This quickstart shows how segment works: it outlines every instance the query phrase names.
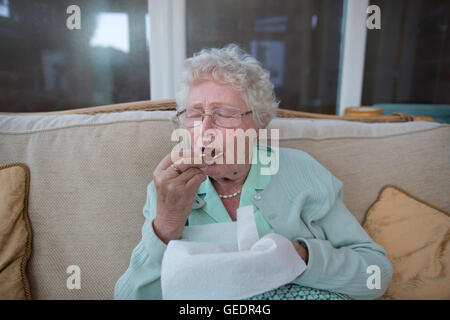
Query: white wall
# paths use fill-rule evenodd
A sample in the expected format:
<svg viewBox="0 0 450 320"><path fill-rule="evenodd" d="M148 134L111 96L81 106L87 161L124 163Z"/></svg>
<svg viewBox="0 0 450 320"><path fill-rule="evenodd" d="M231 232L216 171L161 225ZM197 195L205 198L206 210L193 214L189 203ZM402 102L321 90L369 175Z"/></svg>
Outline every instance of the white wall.
<svg viewBox="0 0 450 320"><path fill-rule="evenodd" d="M148 3L150 22L150 76L151 98L153 100L174 98L178 88L179 78L182 71L182 67L186 52L186 32L185 23L186 19L185 0L149 0Z"/></svg>
<svg viewBox="0 0 450 320"><path fill-rule="evenodd" d="M341 51L340 76L338 90L337 115L344 115L345 108L353 106L360 106L362 93L365 54L367 26L366 27L367 15L366 11L369 4L369 0L345 0L344 4L343 29Z"/></svg>

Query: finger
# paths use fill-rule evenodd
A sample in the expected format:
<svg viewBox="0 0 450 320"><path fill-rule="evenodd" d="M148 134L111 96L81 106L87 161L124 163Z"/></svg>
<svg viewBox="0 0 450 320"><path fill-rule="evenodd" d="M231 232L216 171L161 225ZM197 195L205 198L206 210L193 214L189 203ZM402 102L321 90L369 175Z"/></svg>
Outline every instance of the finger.
<svg viewBox="0 0 450 320"><path fill-rule="evenodd" d="M201 173L193 176L186 184L186 185L189 189L194 188L197 190L201 183L206 180L206 175L202 173Z"/></svg>
<svg viewBox="0 0 450 320"><path fill-rule="evenodd" d="M179 177L179 176L184 172L179 169L177 165L171 164L168 168L163 171L162 174L165 180L172 180Z"/></svg>
<svg viewBox="0 0 450 320"><path fill-rule="evenodd" d="M156 171L169 171L174 172L178 175L179 173L173 168L169 167L173 164L179 169L183 172L184 171L190 167L200 167L202 162L198 163L194 163L190 157L186 156L182 158L180 158L174 163L173 163L172 158L172 153L169 153L163 158L157 166L155 170ZM177 175L172 174L169 176L173 177Z"/></svg>
<svg viewBox="0 0 450 320"><path fill-rule="evenodd" d="M185 183L194 175L202 172L198 167L190 166L191 167L186 167L187 165L178 164L173 167L168 166L170 167L164 172L164 178L167 179L173 180L177 180L181 183ZM181 172L178 172L175 168L179 169L180 167L185 171L178 170Z"/></svg>
<svg viewBox="0 0 450 320"><path fill-rule="evenodd" d="M189 163L201 164L202 162L202 154L201 149L195 150L189 149L191 150L183 150L182 155L181 153L172 151L171 156L172 162L175 163L182 163L191 164Z"/></svg>
<svg viewBox="0 0 450 320"><path fill-rule="evenodd" d="M189 162L193 162L194 158L198 158L201 159L201 152L195 152L194 153L192 149L185 149L181 150L173 149L171 153L171 159L173 163L177 163L180 159L184 159L184 162L188 163Z"/></svg>
<svg viewBox="0 0 450 320"><path fill-rule="evenodd" d="M172 164L171 158L171 154L170 153L164 157L157 166L155 170L156 172L156 170L160 171L165 170Z"/></svg>
<svg viewBox="0 0 450 320"><path fill-rule="evenodd" d="M203 164L200 159L200 163L196 163L189 158L182 158L184 159L180 159L174 163L174 166L181 170L183 172L190 168L199 168L203 166Z"/></svg>
<svg viewBox="0 0 450 320"><path fill-rule="evenodd" d="M178 182L184 185L185 184L196 175L198 174L202 174L202 172L201 170L197 168L192 167L190 168L189 168L177 177L174 179Z"/></svg>

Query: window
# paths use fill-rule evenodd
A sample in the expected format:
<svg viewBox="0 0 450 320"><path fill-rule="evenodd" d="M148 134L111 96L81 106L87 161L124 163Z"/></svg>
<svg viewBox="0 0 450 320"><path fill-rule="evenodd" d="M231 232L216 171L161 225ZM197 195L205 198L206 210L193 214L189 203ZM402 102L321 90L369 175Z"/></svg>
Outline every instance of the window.
<svg viewBox="0 0 450 320"><path fill-rule="evenodd" d="M381 9L381 16L382 26L381 30L367 32L367 41L362 103L366 105L372 105L378 103L413 103L436 104L450 104L450 34L449 30L450 8L450 1L428 0L413 0L403 1L381 0L372 0L371 4L378 5Z"/></svg>
<svg viewBox="0 0 450 320"><path fill-rule="evenodd" d="M450 2L438 0L243 0L75 0L0 0L0 112L39 112L69 109L143 100L174 98L178 87L183 60L204 48L219 47L235 42L260 61L269 72L282 108L328 114L343 114L346 107L384 103L450 104L450 46L449 32ZM366 30L367 6L374 4L381 8L381 30ZM81 30L69 30L66 26L67 8L75 3L81 10Z"/></svg>
<svg viewBox="0 0 450 320"><path fill-rule="evenodd" d="M277 97L281 100L280 107L303 111L335 114L339 71L339 63L343 2L334 0L270 0L266 1L254 0L241 1L237 0L186 0L186 53L188 57L203 48L214 47L221 47L229 43L237 43L261 62L271 72L271 79L275 86Z"/></svg>
<svg viewBox="0 0 450 320"><path fill-rule="evenodd" d="M122 1L118 0L96 1L82 0L72 1L36 0L32 1L12 0L0 0L0 40L2 44L0 50L0 112L38 112L87 107L116 103L150 99L149 71L148 24L148 0L134 0ZM72 3L78 5L81 10L81 29L69 30L66 26L66 20L70 15L65 12Z"/></svg>

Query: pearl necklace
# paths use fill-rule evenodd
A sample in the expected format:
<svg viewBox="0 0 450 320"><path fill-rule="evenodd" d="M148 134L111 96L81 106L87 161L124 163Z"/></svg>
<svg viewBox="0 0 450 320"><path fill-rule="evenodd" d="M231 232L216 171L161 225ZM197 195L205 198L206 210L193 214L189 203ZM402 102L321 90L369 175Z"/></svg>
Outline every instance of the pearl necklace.
<svg viewBox="0 0 450 320"><path fill-rule="evenodd" d="M242 191L240 190L238 190L238 191L232 194L226 195L219 194L219 197L222 198L231 198L237 195Z"/></svg>

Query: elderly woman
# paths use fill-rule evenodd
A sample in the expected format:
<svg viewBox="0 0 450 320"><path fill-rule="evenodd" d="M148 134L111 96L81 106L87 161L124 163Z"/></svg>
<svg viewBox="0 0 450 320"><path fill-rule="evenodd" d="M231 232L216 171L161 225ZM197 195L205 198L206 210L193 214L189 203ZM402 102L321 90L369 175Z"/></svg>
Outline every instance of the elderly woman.
<svg viewBox="0 0 450 320"><path fill-rule="evenodd" d="M315 288L323 297L333 295L338 298L361 299L373 299L381 296L385 291L392 275L392 267L382 247L372 241L342 202L342 182L307 153L299 150L279 148L279 170L273 175L261 175L261 162L247 159L243 164L236 161L236 154L232 157L227 157L234 145L227 141L209 152L204 133L211 129L221 132L226 138L226 130L265 128L275 115L278 105L268 72L261 68L261 64L234 44L224 48L203 50L186 61L186 69L182 81L182 88L177 97L178 115L180 122L191 134L193 145L201 149L205 156L199 161L178 161L169 154L159 164L153 174L153 180L148 186L146 203L143 212L146 219L142 229L142 239L133 252L129 267L115 285L115 299L158 299L162 297L160 280L162 258L170 240L181 239L185 226L235 221L237 208L253 204L255 221L260 237L272 232L286 237L306 264L306 270L295 279L288 288ZM369 270L374 266L379 268L379 287L368 286ZM253 148L246 143L245 154L251 155ZM202 200L203 206L196 206L195 198ZM256 149L265 147L256 145ZM261 299L270 297L262 295Z"/></svg>

